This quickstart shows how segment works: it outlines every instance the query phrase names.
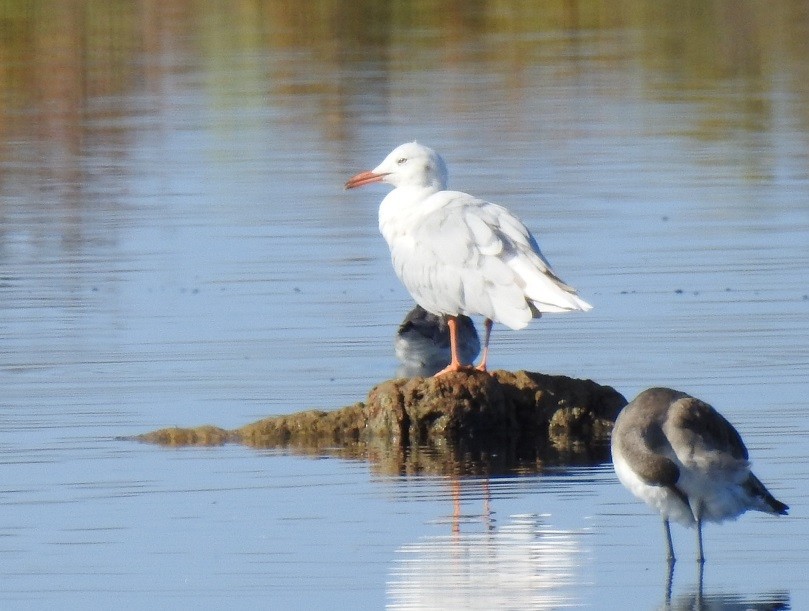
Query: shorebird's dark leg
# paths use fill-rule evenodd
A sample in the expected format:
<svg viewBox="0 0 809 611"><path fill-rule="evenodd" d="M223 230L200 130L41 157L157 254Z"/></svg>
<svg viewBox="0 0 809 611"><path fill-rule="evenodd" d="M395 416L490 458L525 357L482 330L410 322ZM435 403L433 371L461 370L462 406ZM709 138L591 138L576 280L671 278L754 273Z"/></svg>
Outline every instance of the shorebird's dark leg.
<svg viewBox="0 0 809 611"><path fill-rule="evenodd" d="M668 563L672 565L676 562L676 558L674 553L670 525L668 518L664 518L663 522L667 547L667 559Z"/></svg>
<svg viewBox="0 0 809 611"><path fill-rule="evenodd" d="M696 522L697 542L697 556L696 561L701 564L705 563L705 558L703 548L702 523L702 502L697 502L695 506L688 505L691 507L692 514Z"/></svg>

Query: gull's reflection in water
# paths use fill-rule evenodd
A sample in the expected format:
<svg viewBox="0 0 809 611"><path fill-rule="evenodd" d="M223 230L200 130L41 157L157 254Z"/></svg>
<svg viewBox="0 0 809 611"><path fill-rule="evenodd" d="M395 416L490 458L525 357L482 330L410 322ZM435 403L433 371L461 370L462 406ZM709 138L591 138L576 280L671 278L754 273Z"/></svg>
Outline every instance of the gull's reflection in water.
<svg viewBox="0 0 809 611"><path fill-rule="evenodd" d="M675 567L675 563L669 563L664 602L662 608L666 611L773 611L790 609L790 594L785 591L770 592L759 595L744 595L733 593L705 593L704 588L704 581L705 565L700 562L697 566L697 575L696 582L689 592L672 596Z"/></svg>
<svg viewBox="0 0 809 611"><path fill-rule="evenodd" d="M431 376L448 365L451 357L450 352L449 330L445 319L429 313L418 305L406 315L399 328L394 343L396 356L401 364L396 373L401 377ZM480 342L473 321L465 316L458 316L459 358L464 365L472 365L480 350Z"/></svg>
<svg viewBox="0 0 809 611"><path fill-rule="evenodd" d="M387 586L388 609L553 609L575 603L572 599L576 581L580 578L582 551L579 545L579 533L554 529L547 523L548 516L533 514L511 515L503 525L495 525L487 490L484 486L483 515L463 515L457 500L459 490L453 489L454 506L449 533L427 537L399 548ZM479 525L475 532L463 532L474 524Z"/></svg>

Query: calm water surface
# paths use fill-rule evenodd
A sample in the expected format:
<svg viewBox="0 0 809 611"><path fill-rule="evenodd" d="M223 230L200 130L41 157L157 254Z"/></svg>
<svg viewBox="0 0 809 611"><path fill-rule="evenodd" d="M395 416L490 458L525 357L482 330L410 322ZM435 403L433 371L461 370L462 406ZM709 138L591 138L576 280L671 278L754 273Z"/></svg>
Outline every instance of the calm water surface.
<svg viewBox="0 0 809 611"><path fill-rule="evenodd" d="M529 11L520 3L309 3L70 3L6 2L0 10L0 457L0 602L7 608L385 608L401 609L712 608L808 608L809 360L809 16L805 3L647 3L628 1L612 3L549 2ZM232 447L168 450L118 439L165 426L210 423L233 428L265 416L309 408L333 409L362 400L372 386L394 374L393 333L412 303L393 273L375 219L384 188L343 192L346 177L376 165L395 145L415 138L441 151L449 163L452 186L506 205L527 221L556 269L596 308L586 315L548 316L521 333L495 329L492 366L586 377L615 387L630 398L649 385L669 385L694 393L722 410L746 438L759 476L792 510L788 519L748 514L736 523L705 529L708 562L700 585L691 531L673 532L680 559L668 589L660 521L620 487L609 464L500 476L392 476L370 462L306 457Z"/></svg>

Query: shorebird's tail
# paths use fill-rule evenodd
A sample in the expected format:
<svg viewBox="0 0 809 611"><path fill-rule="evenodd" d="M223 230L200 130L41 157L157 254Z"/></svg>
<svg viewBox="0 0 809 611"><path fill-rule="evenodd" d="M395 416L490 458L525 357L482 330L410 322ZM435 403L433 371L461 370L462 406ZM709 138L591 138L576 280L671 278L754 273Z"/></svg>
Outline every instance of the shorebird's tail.
<svg viewBox="0 0 809 611"><path fill-rule="evenodd" d="M789 507L785 504L775 499L758 478L754 474L750 473L749 477L745 483L745 487L750 496L753 501L753 509L769 513L780 515L787 515Z"/></svg>

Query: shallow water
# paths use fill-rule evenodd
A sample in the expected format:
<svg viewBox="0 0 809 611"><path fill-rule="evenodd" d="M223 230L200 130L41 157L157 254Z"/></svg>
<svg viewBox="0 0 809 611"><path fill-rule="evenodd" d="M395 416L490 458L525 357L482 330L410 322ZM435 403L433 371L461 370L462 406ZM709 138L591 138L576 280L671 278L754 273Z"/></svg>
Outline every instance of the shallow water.
<svg viewBox="0 0 809 611"><path fill-rule="evenodd" d="M206 607L262 605L277 608L627 608L695 608L697 598L718 608L807 608L807 535L809 324L809 17L802 2L728 5L720 3L544 3L541 13L508 3L380 5L315 2L303 10L298 3L5 3L0 11L0 375L4 391L0 403L0 568L3 604L12 607ZM313 407L330 410L362 400L372 385L394 375L393 333L412 303L393 274L375 218L383 187L343 192L345 178L376 165L395 145L414 138L438 149L449 162L452 186L504 204L527 221L557 271L596 307L590 314L547 316L520 333L495 328L491 360L493 367L561 373L613 385L629 398L650 385L671 385L709 400L735 424L747 441L758 475L791 509L788 519L750 514L727 526L706 528L707 563L701 585L693 558L693 532L674 530L679 560L669 590L660 521L619 486L609 464L494 477L393 476L364 461L317 459L233 447L169 450L117 439L157 428L211 423L230 428L267 416Z"/></svg>

